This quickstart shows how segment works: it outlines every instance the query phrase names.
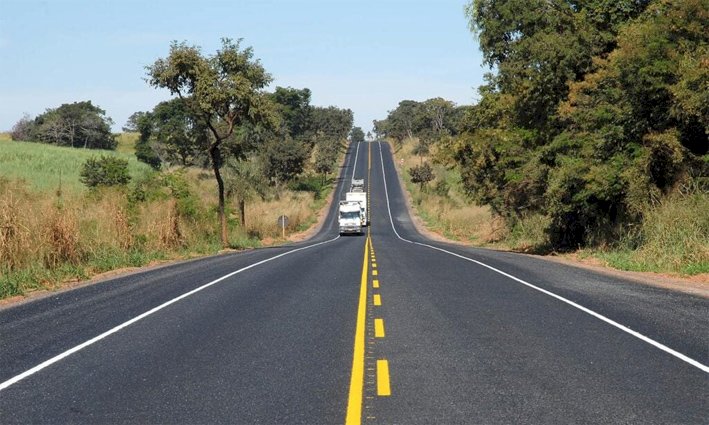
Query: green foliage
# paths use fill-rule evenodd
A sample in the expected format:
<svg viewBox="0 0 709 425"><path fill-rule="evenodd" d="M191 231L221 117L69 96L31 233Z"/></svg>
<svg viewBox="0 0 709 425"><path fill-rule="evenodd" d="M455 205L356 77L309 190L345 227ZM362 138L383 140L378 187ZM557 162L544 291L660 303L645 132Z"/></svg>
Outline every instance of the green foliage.
<svg viewBox="0 0 709 425"><path fill-rule="evenodd" d="M412 183L419 184L422 191L423 191L427 183L435 179L435 176L433 172L433 168L431 166L428 162L424 162L423 164L412 167L408 170Z"/></svg>
<svg viewBox="0 0 709 425"><path fill-rule="evenodd" d="M130 180L130 176L128 170L128 161L114 156L107 156L103 155L99 157L92 157L86 160L82 167L80 174L82 183L91 188L106 186L113 186L126 185Z"/></svg>
<svg viewBox="0 0 709 425"><path fill-rule="evenodd" d="M310 106L311 92L308 88L301 89L277 87L273 94L269 95L272 101L276 104L281 117L281 124L283 131L293 138L303 137L310 128L311 115L312 107Z"/></svg>
<svg viewBox="0 0 709 425"><path fill-rule="evenodd" d="M229 245L225 199L225 186L220 169L229 153L239 158L245 154L243 146L234 146L224 152L223 143L233 137L235 129L244 126L259 127L257 126L274 127L276 120L275 108L263 90L273 80L258 60L253 59L253 50L249 48L242 49L240 45L241 40L235 41L223 37L221 49L211 56L204 56L199 47L176 42L172 42L169 56L165 59L159 59L152 65L147 67L149 82L155 88L165 88L185 102L183 105L190 111L189 116L195 118L198 123L209 130L211 137L207 151L217 184L219 205L220 235L224 248Z"/></svg>
<svg viewBox="0 0 709 425"><path fill-rule="evenodd" d="M312 192L315 200L322 199L324 194L330 187L331 181L326 180L314 175L305 175L294 180L287 185L289 189L295 191Z"/></svg>
<svg viewBox="0 0 709 425"><path fill-rule="evenodd" d="M338 143L342 140L346 139L352 128L353 120L353 112L348 109L341 109L331 106L326 108L320 107L314 107L311 113L310 132L317 137L323 137L332 142Z"/></svg>
<svg viewBox="0 0 709 425"><path fill-rule="evenodd" d="M610 1L571 2L567 1L475 0L466 7L471 27L477 34L486 62L497 71L480 90L481 102L466 111L459 125L462 134L443 146L441 155L448 155L460 168L463 186L474 201L491 206L494 212L504 217L510 230L526 217L539 216L547 218L545 226L549 242L556 248L609 244L621 237L625 225L642 223L648 210L690 177L707 175L707 161L703 160L709 150L707 110L709 75L706 65L709 39L706 30L709 13L704 0Z"/></svg>
<svg viewBox="0 0 709 425"><path fill-rule="evenodd" d="M64 146L94 149L115 149L117 144L114 136L111 132L111 126L113 122L110 118L105 116L105 111L94 105L89 101L64 104L55 109L49 109L44 113L38 116L30 123L26 117L22 119L16 124L14 140L35 140L40 142Z"/></svg>
<svg viewBox="0 0 709 425"><path fill-rule="evenodd" d="M353 143L364 142L365 138L365 135L361 127L353 127L350 133L350 141Z"/></svg>
<svg viewBox="0 0 709 425"><path fill-rule="evenodd" d="M264 167L263 172L265 177L275 184L284 183L290 181L298 175L303 172L305 162L309 156L309 151L304 142L296 139L287 138L281 141L275 140L268 143L264 146L261 152Z"/></svg>
<svg viewBox="0 0 709 425"><path fill-rule="evenodd" d="M149 129L144 128L142 134L147 130L149 134L148 141L151 149L161 162L183 166L198 165L206 162L204 155L209 147L210 141L208 126L194 114L194 110L187 105L195 100L188 98L178 98L159 103L144 119L141 127L150 125Z"/></svg>
<svg viewBox="0 0 709 425"><path fill-rule="evenodd" d="M468 106L457 107L453 102L440 98L434 98L421 102L407 100L401 101L395 110L389 111L386 120L374 121L374 130L378 137L389 137L400 143L407 138L418 138L420 143L419 150L421 154L427 153L431 145L439 142L447 136L459 134L462 124L462 120L469 108Z"/></svg>
<svg viewBox="0 0 709 425"><path fill-rule="evenodd" d="M146 116L149 113L145 112L139 111L132 114L128 117L126 124L121 128L125 132L140 132L141 122Z"/></svg>
<svg viewBox="0 0 709 425"><path fill-rule="evenodd" d="M162 174L162 185L168 189L172 198L176 200L176 211L180 217L191 219L196 219L198 215L200 201L196 195L192 192L189 182L184 169Z"/></svg>
<svg viewBox="0 0 709 425"><path fill-rule="evenodd" d="M336 168L336 162L341 151L341 146L339 142L322 138L318 138L316 144L316 148L314 170L322 176L322 180L324 181L327 175L333 173Z"/></svg>

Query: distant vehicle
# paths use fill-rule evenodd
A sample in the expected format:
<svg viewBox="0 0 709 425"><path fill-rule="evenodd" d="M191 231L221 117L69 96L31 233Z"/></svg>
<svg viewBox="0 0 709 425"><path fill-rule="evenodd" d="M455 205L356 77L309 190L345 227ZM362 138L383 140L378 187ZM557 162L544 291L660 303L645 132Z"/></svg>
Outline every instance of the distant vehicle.
<svg viewBox="0 0 709 425"><path fill-rule="evenodd" d="M361 217L362 213L359 202L353 201L340 201L339 208L339 231L340 235L349 234L363 234L362 219Z"/></svg>
<svg viewBox="0 0 709 425"><path fill-rule="evenodd" d="M351 183L351 187L350 191L352 192L357 191L364 191L364 179L353 179Z"/></svg>
<svg viewBox="0 0 709 425"><path fill-rule="evenodd" d="M361 212L361 225L366 227L369 223L369 220L367 206L367 193L360 189L359 189L346 193L345 201L356 202L359 204Z"/></svg>

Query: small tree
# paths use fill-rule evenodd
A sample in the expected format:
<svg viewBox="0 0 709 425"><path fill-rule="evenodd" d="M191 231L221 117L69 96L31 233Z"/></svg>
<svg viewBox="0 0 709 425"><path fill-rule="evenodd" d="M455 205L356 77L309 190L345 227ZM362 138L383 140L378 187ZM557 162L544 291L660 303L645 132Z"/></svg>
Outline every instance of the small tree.
<svg viewBox="0 0 709 425"><path fill-rule="evenodd" d="M11 130L10 135L12 140L17 141L26 141L31 139L31 134L33 130L34 126L34 122L28 114L24 114L22 118L15 123Z"/></svg>
<svg viewBox="0 0 709 425"><path fill-rule="evenodd" d="M432 168L427 161L422 164L411 168L408 171L411 177L412 182L420 185L421 191L424 191L425 185L431 181L435 178Z"/></svg>
<svg viewBox="0 0 709 425"><path fill-rule="evenodd" d="M101 158L91 157L83 164L80 174L80 181L88 187L93 188L103 186L114 186L127 184L130 180L130 176L128 172L128 161L112 156L101 156Z"/></svg>
<svg viewBox="0 0 709 425"><path fill-rule="evenodd" d="M244 125L273 124L274 111L264 92L265 87L273 80L258 61L253 58L252 48L241 49L239 41L235 42L224 37L221 49L211 56L204 56L199 48L176 42L172 43L169 56L164 59L159 59L152 65L147 67L149 84L156 88L166 88L174 95L188 100L187 106L208 130L212 136L207 150L218 189L218 210L221 240L224 247L228 246L227 220L225 209L225 186L220 170L224 162L223 144L231 137L237 127Z"/></svg>

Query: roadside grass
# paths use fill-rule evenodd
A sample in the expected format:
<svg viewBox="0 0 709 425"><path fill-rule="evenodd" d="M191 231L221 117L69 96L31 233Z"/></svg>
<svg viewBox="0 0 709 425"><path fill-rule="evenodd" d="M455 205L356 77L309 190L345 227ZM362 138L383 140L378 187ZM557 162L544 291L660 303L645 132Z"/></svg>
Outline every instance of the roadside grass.
<svg viewBox="0 0 709 425"><path fill-rule="evenodd" d="M87 190L78 180L78 173L65 163L78 164L95 151L56 147L22 142L1 142L0 147L0 250L0 299L40 289L54 290L67 281L83 280L110 270L148 265L156 261L171 260L218 253L222 250L218 232L216 185L210 172L195 168L166 170L158 173L140 163L130 170L135 177L127 187ZM306 229L315 222L318 211L324 206L335 180L331 178L322 182L321 177L307 176L300 179L306 184L291 188L284 187L271 191L265 199L256 198L246 202L246 226L241 226L237 199L229 198L227 206L230 249L244 249L283 241L277 218L283 214L289 217L286 236ZM61 170L62 179L61 194L51 174L38 167L30 167L33 161L40 161L46 169Z"/></svg>
<svg viewBox="0 0 709 425"><path fill-rule="evenodd" d="M607 250L599 250L594 254L612 267L635 271L670 272L691 275L709 272L709 194L698 190L690 193L675 193L666 198L659 204L646 212L644 220L637 233L626 237L617 247Z"/></svg>
<svg viewBox="0 0 709 425"><path fill-rule="evenodd" d="M596 258L608 266L621 270L695 275L709 273L709 193L696 187L668 195L657 205L648 208L644 215L644 221L617 244L610 246L583 249L571 254L581 257L589 256ZM423 192L418 185L412 183L407 170L423 161L431 161L429 156L422 157L412 154L416 140L408 140L394 146L395 164L413 203L415 211L427 228L449 239L480 246L538 254L545 254L551 252L546 231L550 218L535 213L519 219L511 229L506 228L501 219L493 216L488 207L472 205L464 196L458 171L433 164L435 180L429 183Z"/></svg>
<svg viewBox="0 0 709 425"><path fill-rule="evenodd" d="M32 188L40 192L55 192L61 190L62 193L84 193L87 189L79 180L82 165L90 157L105 155L116 156L129 162L129 174L134 178L149 171L151 167L138 161L133 154L104 150L97 150L62 147L39 143L29 142L17 142L3 139L0 143L0 177L16 180L23 180Z"/></svg>
<svg viewBox="0 0 709 425"><path fill-rule="evenodd" d="M426 161L432 163L429 157L416 156L413 152L415 141L408 140L396 147L395 162L405 186L411 197L416 212L430 230L439 233L452 240L482 245L497 241L502 235L504 228L498 220L494 219L488 207L475 205L468 201L462 191L460 173L455 169L449 169L440 165L432 164L436 178L425 187L423 192L419 185L413 183L407 170Z"/></svg>

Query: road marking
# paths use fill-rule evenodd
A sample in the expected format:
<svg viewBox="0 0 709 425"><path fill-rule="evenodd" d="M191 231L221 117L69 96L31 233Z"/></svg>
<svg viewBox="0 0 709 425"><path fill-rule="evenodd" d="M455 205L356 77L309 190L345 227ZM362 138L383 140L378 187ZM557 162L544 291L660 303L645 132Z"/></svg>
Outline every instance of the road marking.
<svg viewBox="0 0 709 425"><path fill-rule="evenodd" d="M389 371L388 360L382 359L377 361L377 396L389 396L391 395Z"/></svg>
<svg viewBox="0 0 709 425"><path fill-rule="evenodd" d="M370 237L368 236L365 244L361 276L359 300L357 314L353 353L352 368L347 410L346 419L346 425L353 425L361 423L364 376L365 341L366 321L367 288L368 254L370 243Z"/></svg>
<svg viewBox="0 0 709 425"><path fill-rule="evenodd" d="M385 337L384 323L382 318L377 318L375 320L374 318L375 337L377 338L381 338Z"/></svg>
<svg viewBox="0 0 709 425"><path fill-rule="evenodd" d="M377 265L374 261L372 264L372 268L377 268Z"/></svg>
<svg viewBox="0 0 709 425"><path fill-rule="evenodd" d="M280 254L257 262L230 273L190 291L170 300L131 319L89 340L51 358L28 370L10 379L0 383L0 391L1 391L22 380L48 367L73 354L149 316L173 304L227 279L245 271L263 264L291 254L321 245L332 242L339 239L339 235L332 239L292 250Z"/></svg>
<svg viewBox="0 0 709 425"><path fill-rule="evenodd" d="M373 281L373 288L379 288L379 280L375 279Z"/></svg>
<svg viewBox="0 0 709 425"><path fill-rule="evenodd" d="M381 298L380 294L374 294L373 297L373 302L374 306L381 306L382 302L381 303Z"/></svg>
<svg viewBox="0 0 709 425"><path fill-rule="evenodd" d="M373 270L372 273L373 276L377 276L378 275L378 271L377 270Z"/></svg>
<svg viewBox="0 0 709 425"><path fill-rule="evenodd" d="M530 288L552 297L592 316L661 350L701 370L706 373L709 373L709 366L703 364L663 344L625 326L603 315L561 296L525 281L519 278L484 263L447 250L423 243L412 241L401 237L395 228L391 211L382 153L381 143L379 142L379 146L385 194L391 227L397 238L405 242L439 251L462 259L479 265L509 278Z"/></svg>

